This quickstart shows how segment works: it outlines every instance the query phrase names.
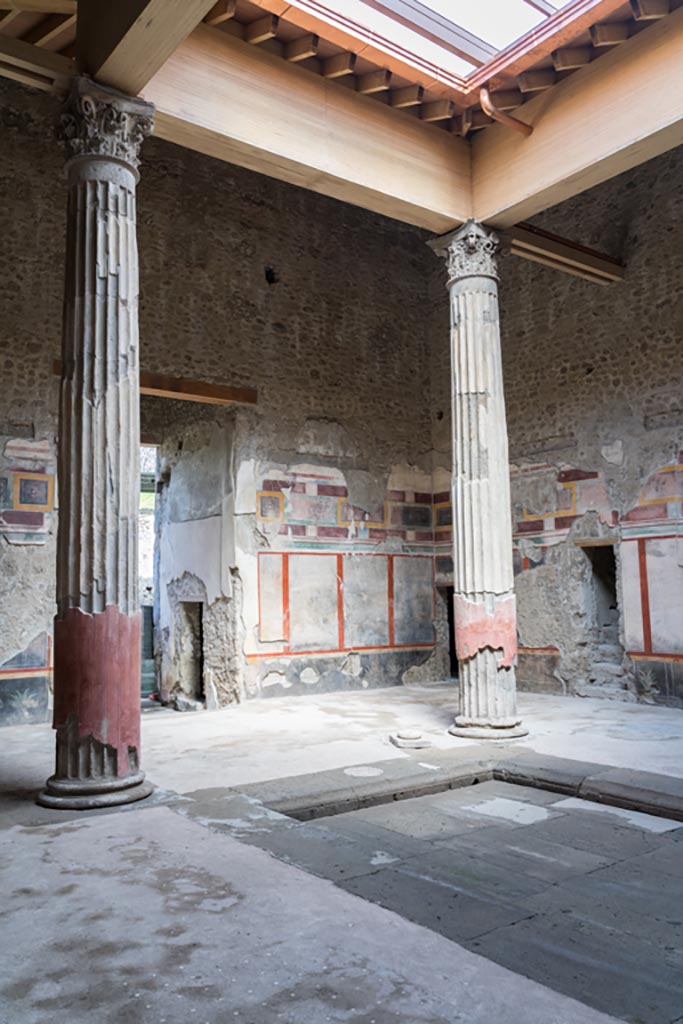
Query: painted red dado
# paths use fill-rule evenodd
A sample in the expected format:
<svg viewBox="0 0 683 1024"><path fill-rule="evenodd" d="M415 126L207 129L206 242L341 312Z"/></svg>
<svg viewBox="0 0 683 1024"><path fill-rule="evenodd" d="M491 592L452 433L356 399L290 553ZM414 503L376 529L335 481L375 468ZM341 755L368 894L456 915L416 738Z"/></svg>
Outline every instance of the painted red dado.
<svg viewBox="0 0 683 1024"><path fill-rule="evenodd" d="M141 612L127 615L114 606L108 606L104 612L89 614L75 608L69 609L64 617L55 621L54 650L55 697L53 722L55 729L65 725L70 716L77 715L80 739L91 735L102 743L114 747L117 752L117 775L123 777L138 769L127 761L129 747L139 752L140 736Z"/></svg>
<svg viewBox="0 0 683 1024"><path fill-rule="evenodd" d="M502 650L503 654L499 661L500 667L510 667L516 663L517 653L516 606L514 594L495 599L495 612L490 614L482 603L472 601L461 595L455 594L454 599L455 633L456 650L459 660L463 661L475 656L478 652L488 647L495 651Z"/></svg>

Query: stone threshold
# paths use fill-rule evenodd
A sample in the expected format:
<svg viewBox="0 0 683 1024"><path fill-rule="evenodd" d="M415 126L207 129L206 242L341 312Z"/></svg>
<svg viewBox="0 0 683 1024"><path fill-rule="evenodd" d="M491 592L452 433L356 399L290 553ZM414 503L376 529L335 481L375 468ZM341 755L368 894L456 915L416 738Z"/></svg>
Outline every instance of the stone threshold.
<svg viewBox="0 0 683 1024"><path fill-rule="evenodd" d="M683 780L659 774L537 754L532 752L506 753L501 757L493 757L488 749L477 747L458 754L456 760L451 752L423 750L399 760L394 759L369 765L338 769L235 787L239 793L259 801L271 810L300 821L307 821L400 800L461 788L495 780L510 784L536 788L683 822Z"/></svg>

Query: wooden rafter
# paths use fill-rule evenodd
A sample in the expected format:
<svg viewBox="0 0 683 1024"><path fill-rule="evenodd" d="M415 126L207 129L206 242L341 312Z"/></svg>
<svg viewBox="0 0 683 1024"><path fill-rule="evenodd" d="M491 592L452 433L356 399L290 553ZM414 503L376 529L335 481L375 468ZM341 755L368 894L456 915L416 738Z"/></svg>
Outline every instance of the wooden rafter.
<svg viewBox="0 0 683 1024"><path fill-rule="evenodd" d="M625 272L624 267L618 260L589 248L528 224L523 223L514 226L509 231L511 253L599 284L608 284L622 280Z"/></svg>
<svg viewBox="0 0 683 1024"><path fill-rule="evenodd" d="M61 55L50 52L14 38L0 36L0 75L42 90L63 93L67 91L72 77L75 72L74 62Z"/></svg>
<svg viewBox="0 0 683 1024"><path fill-rule="evenodd" d="M22 36L23 41L41 47L45 47L55 50L60 49L68 40L73 38L77 18L75 14L70 15L64 14L51 14L27 33Z"/></svg>
<svg viewBox="0 0 683 1024"><path fill-rule="evenodd" d="M50 14L54 13L59 14L76 14L77 10L77 0L2 0L2 7L25 12L32 12Z"/></svg>

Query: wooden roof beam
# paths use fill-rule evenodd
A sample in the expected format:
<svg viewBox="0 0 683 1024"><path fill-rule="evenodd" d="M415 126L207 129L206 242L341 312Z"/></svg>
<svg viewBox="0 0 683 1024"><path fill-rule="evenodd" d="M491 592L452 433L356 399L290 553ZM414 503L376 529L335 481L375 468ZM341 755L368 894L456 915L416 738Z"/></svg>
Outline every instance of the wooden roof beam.
<svg viewBox="0 0 683 1024"><path fill-rule="evenodd" d="M161 374L140 370L139 375L139 386L140 394L150 396L215 405L242 404L257 405L258 398L257 389L249 387L238 387ZM60 376L62 371L62 359L54 359L53 364L53 375Z"/></svg>
<svg viewBox="0 0 683 1024"><path fill-rule="evenodd" d="M254 46L202 24L178 48L143 91L144 98L156 105L155 135L199 152L441 234L469 217L471 206L470 147L462 140L411 117L400 117L386 104L365 100L354 91L308 72L259 47Z"/></svg>
<svg viewBox="0 0 683 1024"><path fill-rule="evenodd" d="M508 233L511 245L510 253L596 283L605 285L623 280L625 271L623 265L617 260L604 254L528 224L522 223L511 228Z"/></svg>
<svg viewBox="0 0 683 1024"><path fill-rule="evenodd" d="M179 45L213 7L213 0L118 0L114 3L107 0L79 0L76 50L79 69L93 76L103 83L133 96L137 95Z"/></svg>
<svg viewBox="0 0 683 1024"><path fill-rule="evenodd" d="M683 143L683 89L672 88L672 82L679 82L683 58L683 6L663 19L563 80L550 91L530 99L524 106L525 120L535 128L532 137L522 138L497 125L474 137L472 145L473 201L474 218L504 228L565 200Z"/></svg>

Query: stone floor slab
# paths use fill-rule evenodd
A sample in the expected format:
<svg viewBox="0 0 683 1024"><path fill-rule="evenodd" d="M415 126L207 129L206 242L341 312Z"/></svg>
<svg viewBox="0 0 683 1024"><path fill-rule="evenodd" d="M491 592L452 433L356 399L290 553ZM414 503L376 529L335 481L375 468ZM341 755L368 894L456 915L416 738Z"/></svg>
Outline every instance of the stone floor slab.
<svg viewBox="0 0 683 1024"><path fill-rule="evenodd" d="M259 849L211 831L163 806L34 829L15 828L4 831L0 883L6 897L4 926L10 937L0 963L0 992L3 1024L168 1024L227 1024L310 1024L356 1022L383 1024L492 1024L614 1024L614 1019L500 968L432 932L279 861Z"/></svg>

